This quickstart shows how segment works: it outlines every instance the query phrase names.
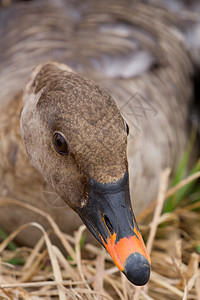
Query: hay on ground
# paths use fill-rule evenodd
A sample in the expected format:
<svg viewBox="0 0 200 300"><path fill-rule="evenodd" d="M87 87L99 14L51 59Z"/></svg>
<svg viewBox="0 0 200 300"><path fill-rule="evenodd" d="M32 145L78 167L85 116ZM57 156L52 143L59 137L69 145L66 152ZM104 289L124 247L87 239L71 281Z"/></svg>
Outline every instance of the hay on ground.
<svg viewBox="0 0 200 300"><path fill-rule="evenodd" d="M161 177L159 194L157 201L138 217L142 234L147 241L147 248L151 254L152 264L152 271L149 283L144 287L134 287L114 265L111 259L104 249L90 244L85 244L80 249L80 242L85 229L83 224L73 237L62 232L50 216L36 208L13 199L0 198L0 206L22 205L46 217L50 226L61 242L67 254L65 258L62 252L51 242L51 237L39 223L26 223L7 237L0 245L0 299L31 299L35 300L44 299L59 299L63 300L72 299L121 299L125 300L154 299L162 300L169 299L195 299L200 300L200 269L199 265L200 259L200 201L190 204L186 200L184 204L172 212L162 214L164 200L169 196L174 194L183 186L195 179L200 177L200 172L190 176L181 182L175 187L167 191L169 170L165 170ZM8 245L22 230L29 226L37 227L41 232L41 237L34 248L19 247L15 250L8 250ZM16 260L24 262L21 264L8 263ZM84 250L84 258L82 254Z"/></svg>

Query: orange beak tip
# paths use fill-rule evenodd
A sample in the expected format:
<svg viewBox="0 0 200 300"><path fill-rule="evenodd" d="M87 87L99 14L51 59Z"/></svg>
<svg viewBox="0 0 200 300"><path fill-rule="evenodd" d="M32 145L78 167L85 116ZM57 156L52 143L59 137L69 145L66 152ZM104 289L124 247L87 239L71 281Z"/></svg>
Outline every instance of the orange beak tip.
<svg viewBox="0 0 200 300"><path fill-rule="evenodd" d="M138 233L139 239L134 235L130 237L126 237L122 238L116 243L116 234L114 233L112 237L107 239L106 243L103 242L105 247L111 256L115 264L119 269L121 271L126 275L127 279L135 285L140 286L144 285L148 282L150 275L151 265L151 261L141 236Z"/></svg>

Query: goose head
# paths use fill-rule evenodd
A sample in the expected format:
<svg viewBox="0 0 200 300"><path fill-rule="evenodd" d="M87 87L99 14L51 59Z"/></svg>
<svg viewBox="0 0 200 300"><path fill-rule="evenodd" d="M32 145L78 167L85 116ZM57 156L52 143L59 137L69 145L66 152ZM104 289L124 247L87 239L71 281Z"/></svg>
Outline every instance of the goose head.
<svg viewBox="0 0 200 300"><path fill-rule="evenodd" d="M24 106L21 117L21 131L26 150L32 163L59 195L79 216L98 241L107 249L117 267L121 270L134 285L145 285L150 277L150 259L139 230L132 210L129 191L129 180L126 147L127 149L127 127L113 99L102 87L90 80L85 79L63 64L51 63L45 63L35 68L24 92Z"/></svg>

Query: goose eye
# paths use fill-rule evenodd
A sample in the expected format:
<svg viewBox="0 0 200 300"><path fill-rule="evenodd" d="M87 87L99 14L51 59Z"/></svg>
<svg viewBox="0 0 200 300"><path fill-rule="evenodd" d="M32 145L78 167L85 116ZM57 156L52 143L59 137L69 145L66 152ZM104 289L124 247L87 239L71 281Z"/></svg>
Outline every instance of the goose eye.
<svg viewBox="0 0 200 300"><path fill-rule="evenodd" d="M125 129L127 133L128 136L129 134L129 127L127 123L125 121Z"/></svg>
<svg viewBox="0 0 200 300"><path fill-rule="evenodd" d="M53 139L53 145L56 151L61 154L68 154L68 145L65 139L61 134L56 132L55 134L54 132Z"/></svg>

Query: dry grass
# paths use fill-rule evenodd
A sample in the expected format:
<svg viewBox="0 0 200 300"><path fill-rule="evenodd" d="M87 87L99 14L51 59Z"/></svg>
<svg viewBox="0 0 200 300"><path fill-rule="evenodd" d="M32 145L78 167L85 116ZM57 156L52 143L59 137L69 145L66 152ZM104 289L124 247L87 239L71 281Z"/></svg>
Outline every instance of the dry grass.
<svg viewBox="0 0 200 300"><path fill-rule="evenodd" d="M200 177L200 172L193 175L182 181L178 186L167 191L169 170L165 170L161 176L160 189L157 201L138 218L142 223L140 227L144 237L148 236L147 247L151 253L152 265L152 271L150 281L145 287L137 288L128 282L123 274L119 272L104 249L96 247L90 244L86 244L80 250L80 242L86 226L82 225L73 237L63 234L49 215L31 206L12 199L0 198L0 206L11 205L22 205L46 217L50 226L61 242L66 252L70 255L70 259L66 259L59 249L51 243L51 238L41 225L36 223L26 224L19 228L4 240L0 245L0 299L93 299L135 299L196 299L200 300L200 278L199 257L198 253L200 245L200 200L193 205L186 203L170 213L162 213L163 204L166 197L175 193L184 185L193 180ZM24 247L18 248L14 251L8 250L8 244L27 226L37 227L41 232L41 238L33 249ZM21 265L8 264L8 261L19 258L25 262Z"/></svg>

